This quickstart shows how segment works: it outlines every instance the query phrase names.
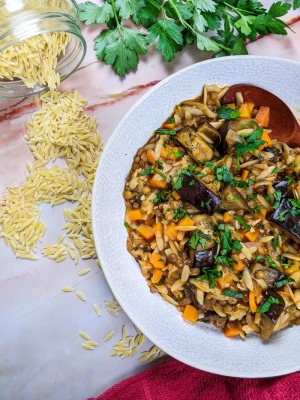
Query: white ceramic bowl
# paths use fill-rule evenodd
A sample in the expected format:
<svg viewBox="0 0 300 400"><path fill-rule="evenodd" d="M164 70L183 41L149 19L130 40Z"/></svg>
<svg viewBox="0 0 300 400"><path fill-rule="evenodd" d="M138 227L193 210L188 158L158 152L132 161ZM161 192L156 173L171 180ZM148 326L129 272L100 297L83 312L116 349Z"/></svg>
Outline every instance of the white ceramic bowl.
<svg viewBox="0 0 300 400"><path fill-rule="evenodd" d="M240 83L255 84L271 91L282 99L294 112L300 105L300 63L273 58L250 56L240 56L205 61L182 70L164 80L147 92L130 110L117 127L105 149L95 179L92 203L92 218L96 249L107 281L120 304L131 320L142 330L145 335L168 354L185 363L203 370L223 375L238 377L268 377L286 374L300 369L300 327L287 328L275 335L264 344L257 335L253 335L244 340L225 338L222 332L213 327L202 324L193 325L183 320L176 308L165 301L157 294L151 294L135 260L126 250L126 241L127 233L123 225L125 208L122 194L125 180L137 150L146 143L150 136L172 112L174 106L183 100L194 97L200 93L204 84L215 83L219 85L230 85Z"/></svg>

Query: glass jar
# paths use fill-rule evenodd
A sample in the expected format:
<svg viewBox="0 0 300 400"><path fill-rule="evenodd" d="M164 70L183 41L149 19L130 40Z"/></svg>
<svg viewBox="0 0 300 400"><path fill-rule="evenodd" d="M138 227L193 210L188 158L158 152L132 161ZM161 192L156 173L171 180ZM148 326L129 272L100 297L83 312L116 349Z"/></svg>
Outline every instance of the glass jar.
<svg viewBox="0 0 300 400"><path fill-rule="evenodd" d="M63 32L69 34L70 40L63 55L59 56L55 70L60 75L60 82L67 77L81 64L86 52L86 43L81 32L77 9L75 1L71 0L0 0L0 64L1 62L1 52L18 43L33 36L45 33L54 32ZM11 80L0 78L0 99L16 98L25 97L42 91L48 87L46 85L36 84L33 88L29 88L19 79Z"/></svg>

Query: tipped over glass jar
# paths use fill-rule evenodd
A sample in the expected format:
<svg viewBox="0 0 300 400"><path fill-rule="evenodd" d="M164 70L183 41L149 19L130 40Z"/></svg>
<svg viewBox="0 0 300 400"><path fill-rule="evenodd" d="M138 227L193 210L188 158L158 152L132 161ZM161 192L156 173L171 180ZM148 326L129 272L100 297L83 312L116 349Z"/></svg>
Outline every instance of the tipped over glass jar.
<svg viewBox="0 0 300 400"><path fill-rule="evenodd" d="M0 0L0 99L21 98L40 92L47 88L55 89L58 84L72 73L81 64L86 52L86 43L82 35L75 1L71 0Z"/></svg>

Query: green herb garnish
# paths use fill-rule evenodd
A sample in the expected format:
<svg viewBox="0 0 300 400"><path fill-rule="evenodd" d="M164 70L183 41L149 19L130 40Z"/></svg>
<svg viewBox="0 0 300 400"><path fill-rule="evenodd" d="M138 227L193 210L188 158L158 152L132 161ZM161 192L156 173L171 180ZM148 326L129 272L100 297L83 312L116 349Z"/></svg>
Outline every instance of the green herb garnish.
<svg viewBox="0 0 300 400"><path fill-rule="evenodd" d="M199 243L202 247L204 249L206 244L206 240L210 238L208 236L203 234L201 231L197 230L195 230L192 235L190 239L189 238L188 246L195 250L197 247Z"/></svg>
<svg viewBox="0 0 300 400"><path fill-rule="evenodd" d="M152 200L149 200L149 202L158 203L162 203L166 201L167 201L166 196L171 193L171 192L167 190L162 190L164 191L159 191L154 194L156 194L156 198Z"/></svg>
<svg viewBox="0 0 300 400"><path fill-rule="evenodd" d="M286 279L276 282L275 285L278 289L279 288L291 282L295 282L295 280L291 278L286 278Z"/></svg>
<svg viewBox="0 0 300 400"><path fill-rule="evenodd" d="M253 262L257 262L262 260L265 258L263 256L259 255L255 257L253 261Z"/></svg>
<svg viewBox="0 0 300 400"><path fill-rule="evenodd" d="M209 284L209 288L215 288L216 286L216 280L221 278L223 276L223 272L222 271L217 269L217 268L206 267L202 267L201 269L202 271L202 275L200 276L195 278L197 282L198 281L207 280Z"/></svg>
<svg viewBox="0 0 300 400"><path fill-rule="evenodd" d="M178 220L182 219L188 215L188 214L185 208L183 208L185 207L181 205L176 209L171 211L173 211L173 218L174 220Z"/></svg>
<svg viewBox="0 0 300 400"><path fill-rule="evenodd" d="M165 129L162 128L158 129L154 132L159 134L166 135L174 136L178 133L173 129Z"/></svg>
<svg viewBox="0 0 300 400"><path fill-rule="evenodd" d="M273 194L275 202L274 201L273 209L275 209L279 208L280 204L281 196L282 198L282 193L279 191L275 191Z"/></svg>
<svg viewBox="0 0 300 400"><path fill-rule="evenodd" d="M292 207L291 211L290 211L293 216L299 215L300 213L300 200L292 199L287 200L289 201L289 202L292 206Z"/></svg>
<svg viewBox="0 0 300 400"><path fill-rule="evenodd" d="M276 173L280 172L280 168L276 167L272 170L272 173Z"/></svg>
<svg viewBox="0 0 300 400"><path fill-rule="evenodd" d="M249 194L251 195L247 195L246 199L249 201L253 200L257 198L257 194Z"/></svg>
<svg viewBox="0 0 300 400"><path fill-rule="evenodd" d="M263 140L258 139L260 138L263 132L263 128L259 128L253 132L243 143L236 142L234 144L236 151L236 155L239 157L246 153L257 149L262 145L267 143Z"/></svg>
<svg viewBox="0 0 300 400"><path fill-rule="evenodd" d="M272 296L270 296L258 310L257 312L259 313L263 313L268 312L272 304L281 304L283 303L276 298Z"/></svg>
<svg viewBox="0 0 300 400"><path fill-rule="evenodd" d="M267 263L273 268L276 268L276 270L278 266L277 265L272 258L273 257L267 256L266 259Z"/></svg>
<svg viewBox="0 0 300 400"><path fill-rule="evenodd" d="M213 162L209 161L207 162L205 162L205 166L209 167L211 170L212 172L215 168L215 166Z"/></svg>
<svg viewBox="0 0 300 400"><path fill-rule="evenodd" d="M129 230L130 226L128 222L124 222L124 227L128 228Z"/></svg>
<svg viewBox="0 0 300 400"><path fill-rule="evenodd" d="M236 119L240 116L240 112L231 108L226 105L224 105L217 109L217 114L218 118L228 120L232 120Z"/></svg>
<svg viewBox="0 0 300 400"><path fill-rule="evenodd" d="M274 250L276 250L279 244L279 235L276 235L273 240L272 242L272 246Z"/></svg>
<svg viewBox="0 0 300 400"><path fill-rule="evenodd" d="M230 290L225 290L224 289L223 294L226 296L238 299L242 299L243 298L243 294L242 293Z"/></svg>
<svg viewBox="0 0 300 400"><path fill-rule="evenodd" d="M238 216L234 216L234 217L240 224L242 226L246 229L250 231L251 230L251 226L247 224L244 220L242 216L236 215Z"/></svg>

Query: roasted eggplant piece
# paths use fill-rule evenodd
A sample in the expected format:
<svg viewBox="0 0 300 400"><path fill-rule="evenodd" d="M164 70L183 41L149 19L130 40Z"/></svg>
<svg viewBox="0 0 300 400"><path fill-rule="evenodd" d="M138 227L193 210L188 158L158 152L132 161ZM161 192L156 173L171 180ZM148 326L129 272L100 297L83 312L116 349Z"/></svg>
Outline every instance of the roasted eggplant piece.
<svg viewBox="0 0 300 400"><path fill-rule="evenodd" d="M200 306L197 300L194 292L190 286L186 285L183 287L185 295L190 305L191 303L195 308L199 310Z"/></svg>
<svg viewBox="0 0 300 400"><path fill-rule="evenodd" d="M288 192L288 181L281 181L277 183L273 185L273 186L276 191L280 191L283 196L287 194Z"/></svg>
<svg viewBox="0 0 300 400"><path fill-rule="evenodd" d="M217 253L217 246L215 243L214 246L208 249L203 250L200 245L197 247L195 251L193 268L200 268L206 266L210 266L214 265L215 261L214 262L214 257Z"/></svg>
<svg viewBox="0 0 300 400"><path fill-rule="evenodd" d="M228 211L236 211L240 210L249 211L249 207L247 202L238 190L234 187L228 184L221 193L221 197L222 201L219 207L220 209Z"/></svg>
<svg viewBox="0 0 300 400"><path fill-rule="evenodd" d="M185 175L183 176L181 188L176 189L182 200L187 202L191 204L198 209L200 213L211 215L216 211L219 206L221 202L221 198L215 194L210 190L193 174L189 175Z"/></svg>
<svg viewBox="0 0 300 400"><path fill-rule="evenodd" d="M203 139L199 133L190 127L186 126L178 132L176 136L176 140L186 148L189 154L192 158L198 162L205 163L203 162L210 161L213 157L213 151L209 144Z"/></svg>
<svg viewBox="0 0 300 400"><path fill-rule="evenodd" d="M225 121L224 123L220 129L219 128L219 132L221 137L221 142L217 149L219 151L221 155L225 153L227 151L228 147L228 142L226 139L229 132L237 132L240 130L245 129L244 125L255 120L247 119L235 119L237 120ZM248 128L253 126L249 125L251 126L247 126Z"/></svg>
<svg viewBox="0 0 300 400"><path fill-rule="evenodd" d="M300 243L300 214L294 216L291 212L292 208L293 207L288 198L284 197L281 201L279 206L277 210L271 215L270 222L274 224L293 240Z"/></svg>
<svg viewBox="0 0 300 400"><path fill-rule="evenodd" d="M274 287L277 282L281 280L285 279L285 275L283 273L276 269L271 267L267 267L263 269L263 270L265 274L264 279L268 287Z"/></svg>
<svg viewBox="0 0 300 400"><path fill-rule="evenodd" d="M283 298L279 293L274 290L270 289L264 293L264 298L260 305L261 308L271 297L276 299L281 303L277 304L271 304L267 312L262 313L261 322L261 332L260 334L261 338L265 340L269 338L273 332L275 326L280 316L284 309L285 304Z"/></svg>
<svg viewBox="0 0 300 400"><path fill-rule="evenodd" d="M197 133L204 135L202 137L205 141L209 143L211 142L214 146L218 146L221 142L221 136L217 129L214 128L209 122L205 121L197 128Z"/></svg>

